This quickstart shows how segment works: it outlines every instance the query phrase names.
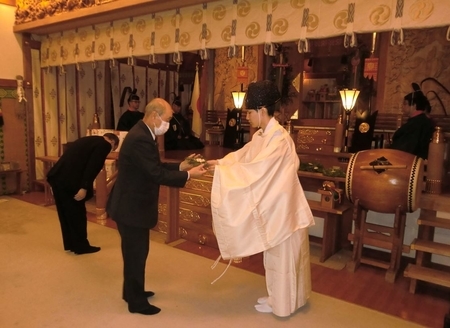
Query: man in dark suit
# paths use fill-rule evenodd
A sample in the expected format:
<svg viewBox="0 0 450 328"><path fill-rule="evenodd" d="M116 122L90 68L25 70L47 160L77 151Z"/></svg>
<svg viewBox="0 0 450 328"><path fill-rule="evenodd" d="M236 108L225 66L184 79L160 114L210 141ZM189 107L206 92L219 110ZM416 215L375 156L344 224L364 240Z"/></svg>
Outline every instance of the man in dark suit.
<svg viewBox="0 0 450 328"><path fill-rule="evenodd" d="M138 122L129 132L125 138L121 147L119 155L118 176L108 200L107 211L110 217L116 222L121 239L121 245L124 267L123 299L128 303L128 310L133 313L152 315L160 312L159 308L150 304L147 299L155 294L150 291L145 291L145 270L146 262L149 251L149 235L150 229L156 226L158 218L159 185L165 185L175 187L183 187L188 179L192 177L199 177L207 171L202 165L194 167L186 160L180 163L165 163L161 162L155 136L164 134L168 128L173 112L170 106L164 99L155 98L146 106L144 119Z"/></svg>
<svg viewBox="0 0 450 328"><path fill-rule="evenodd" d="M117 148L119 143L119 139L114 133L107 133L103 136L91 136L80 138L71 144L47 174L47 180L51 187L57 209L62 232L63 243L65 251L71 251L78 255L98 252L100 247L91 246L87 238L87 220L85 202L93 196L93 183L96 177L103 167L106 158L109 153Z"/></svg>

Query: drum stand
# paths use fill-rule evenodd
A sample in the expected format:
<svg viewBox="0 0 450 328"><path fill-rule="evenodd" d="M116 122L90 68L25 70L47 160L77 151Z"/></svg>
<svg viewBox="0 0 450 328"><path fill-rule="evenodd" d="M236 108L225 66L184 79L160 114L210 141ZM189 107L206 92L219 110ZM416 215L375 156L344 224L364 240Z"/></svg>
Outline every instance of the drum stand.
<svg viewBox="0 0 450 328"><path fill-rule="evenodd" d="M348 239L353 242L353 252L351 261L347 265L348 271L353 272L359 267L360 263L367 264L382 268L387 270L385 277L386 282L394 283L400 266L402 251L409 252L408 249L403 250L403 242L406 219L406 213L402 211L402 207L398 206L395 213L394 223L392 227L384 226L366 222L367 214L368 210L359 205L359 199L357 199L354 206L353 219L355 223L355 229L353 234L349 234ZM381 260L363 257L362 252L364 244L390 250L391 252L390 261L386 262Z"/></svg>

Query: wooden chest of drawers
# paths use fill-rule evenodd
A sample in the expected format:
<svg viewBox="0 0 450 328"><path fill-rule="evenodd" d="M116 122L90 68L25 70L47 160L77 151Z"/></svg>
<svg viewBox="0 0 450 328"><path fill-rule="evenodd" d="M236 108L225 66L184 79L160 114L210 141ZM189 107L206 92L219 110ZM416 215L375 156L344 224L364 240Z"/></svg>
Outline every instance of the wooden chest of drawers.
<svg viewBox="0 0 450 328"><path fill-rule="evenodd" d="M183 188L178 188L178 218L179 228L178 233L179 237L200 244L218 248L217 242L212 229L211 202L212 176L207 174L203 177L198 179L190 179ZM168 210L168 187L161 186L159 204L159 220L157 230L167 234Z"/></svg>

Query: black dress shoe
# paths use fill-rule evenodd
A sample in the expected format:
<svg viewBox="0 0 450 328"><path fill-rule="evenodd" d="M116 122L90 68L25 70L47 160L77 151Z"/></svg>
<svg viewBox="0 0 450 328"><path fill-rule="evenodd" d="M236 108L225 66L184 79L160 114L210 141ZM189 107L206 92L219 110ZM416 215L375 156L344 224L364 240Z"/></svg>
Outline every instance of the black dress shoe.
<svg viewBox="0 0 450 328"><path fill-rule="evenodd" d="M144 291L144 294L147 298L152 297L156 294L152 291Z"/></svg>
<svg viewBox="0 0 450 328"><path fill-rule="evenodd" d="M144 294L146 298L152 297L156 294L152 291L144 291ZM124 296L123 299L124 300L128 303L128 301Z"/></svg>
<svg viewBox="0 0 450 328"><path fill-rule="evenodd" d="M79 249L75 250L71 250L77 255L81 255L84 254L95 253L101 250L101 248L99 247L93 246L89 246Z"/></svg>
<svg viewBox="0 0 450 328"><path fill-rule="evenodd" d="M140 310L133 310L129 309L129 312L133 313L137 313L145 315L154 315L160 312L161 310L161 309L157 307L150 304L149 305L149 306L144 309Z"/></svg>

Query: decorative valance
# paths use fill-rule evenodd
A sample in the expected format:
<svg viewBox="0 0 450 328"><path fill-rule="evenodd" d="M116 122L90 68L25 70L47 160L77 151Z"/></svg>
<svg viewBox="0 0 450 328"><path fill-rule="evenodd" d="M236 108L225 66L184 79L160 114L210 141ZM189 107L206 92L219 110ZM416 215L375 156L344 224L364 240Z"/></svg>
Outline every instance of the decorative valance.
<svg viewBox="0 0 450 328"><path fill-rule="evenodd" d="M450 25L449 6L448 0L355 0L351 1L339 0L224 0L208 3L118 20L103 24L63 31L42 37L41 62L43 67L127 58L132 65L134 56L149 56L149 61L154 63L156 54L174 54L173 59L180 63L182 52L201 50L202 56L207 56L207 49L228 48L232 50L235 46L265 44L265 48L270 49L270 43L301 41L300 51L308 51L308 40L342 35L345 43L349 46L355 46L355 34L387 31L391 31L392 44L402 44L403 29L417 29Z"/></svg>

